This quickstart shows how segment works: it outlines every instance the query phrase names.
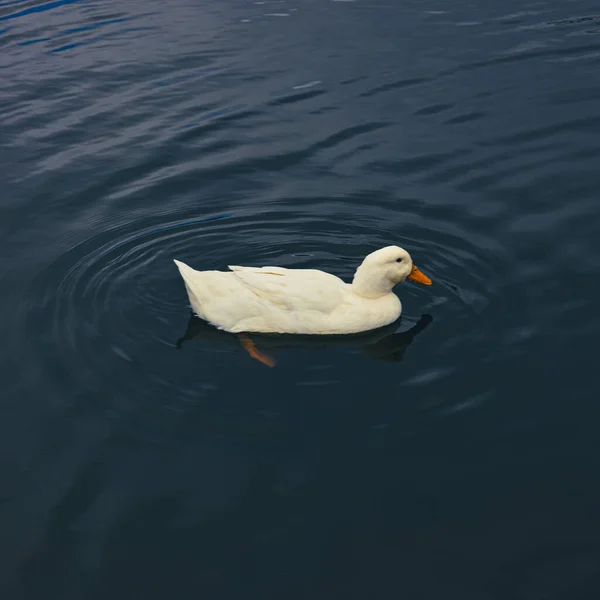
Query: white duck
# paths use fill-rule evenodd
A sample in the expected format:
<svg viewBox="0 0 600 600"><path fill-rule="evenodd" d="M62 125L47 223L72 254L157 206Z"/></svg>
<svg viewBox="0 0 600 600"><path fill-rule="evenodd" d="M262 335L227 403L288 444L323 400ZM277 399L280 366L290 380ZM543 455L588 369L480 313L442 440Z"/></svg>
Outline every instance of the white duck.
<svg viewBox="0 0 600 600"><path fill-rule="evenodd" d="M272 267L255 268L251 267L229 266L230 272L212 271L198 271L179 261L175 262L185 283L189 299L195 314L220 329L239 334L246 332L331 335L357 333L382 327L395 321L400 316L402 307L399 298L391 291L396 284L407 279L431 286L431 280L415 267L408 252L398 246L389 246L369 254L358 268L350 285L337 277L319 270ZM242 344L253 357L272 366L273 361L258 351L247 337L242 335Z"/></svg>

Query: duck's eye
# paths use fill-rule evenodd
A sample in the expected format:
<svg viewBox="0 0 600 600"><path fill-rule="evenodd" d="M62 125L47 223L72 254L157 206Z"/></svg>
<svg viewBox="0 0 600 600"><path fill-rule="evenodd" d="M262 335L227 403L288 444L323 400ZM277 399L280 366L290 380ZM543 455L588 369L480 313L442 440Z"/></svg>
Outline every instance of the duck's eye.
<svg viewBox="0 0 600 600"><path fill-rule="evenodd" d="M403 258L397 258L396 261L397 263L401 263L403 260Z"/></svg>

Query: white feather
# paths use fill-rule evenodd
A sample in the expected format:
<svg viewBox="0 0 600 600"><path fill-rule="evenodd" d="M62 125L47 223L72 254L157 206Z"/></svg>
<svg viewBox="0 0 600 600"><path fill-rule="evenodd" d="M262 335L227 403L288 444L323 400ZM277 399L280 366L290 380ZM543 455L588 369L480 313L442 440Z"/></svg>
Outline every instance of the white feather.
<svg viewBox="0 0 600 600"><path fill-rule="evenodd" d="M358 269L353 283L349 284L335 276L320 270L230 266L230 272L212 271L198 271L179 261L175 260L185 284L192 308L197 315L217 327L233 333L245 332L309 334L349 334L378 328L393 322L401 315L401 302L392 291L394 285L410 276L412 269L412 260L406 250L393 246L371 253Z"/></svg>

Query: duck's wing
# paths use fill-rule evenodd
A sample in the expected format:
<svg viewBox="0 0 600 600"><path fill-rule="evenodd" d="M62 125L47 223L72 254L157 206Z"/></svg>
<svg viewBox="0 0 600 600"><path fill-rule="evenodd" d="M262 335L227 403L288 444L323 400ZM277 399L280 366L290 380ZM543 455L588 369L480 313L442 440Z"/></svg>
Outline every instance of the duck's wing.
<svg viewBox="0 0 600 600"><path fill-rule="evenodd" d="M324 313L330 313L343 303L346 284L338 277L318 270L298 269L287 269L279 267L267 267L257 268L251 267L229 266L231 270L257 297L282 309L293 311L318 311Z"/></svg>

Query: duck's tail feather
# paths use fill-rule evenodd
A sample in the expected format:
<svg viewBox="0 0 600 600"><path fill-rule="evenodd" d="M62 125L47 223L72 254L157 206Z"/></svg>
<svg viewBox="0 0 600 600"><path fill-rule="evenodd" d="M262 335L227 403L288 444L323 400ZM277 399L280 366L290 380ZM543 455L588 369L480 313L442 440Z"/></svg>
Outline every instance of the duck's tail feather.
<svg viewBox="0 0 600 600"><path fill-rule="evenodd" d="M178 268L180 273L184 280L186 280L186 278L191 276L195 271L195 270L186 264L182 262L175 259L174 258L174 262Z"/></svg>
<svg viewBox="0 0 600 600"><path fill-rule="evenodd" d="M181 276L182 276L191 306L195 314L204 319L205 317L201 308L201 302L195 290L197 290L197 280L195 286L193 277L198 272L186 264L175 259L174 261L179 270Z"/></svg>

